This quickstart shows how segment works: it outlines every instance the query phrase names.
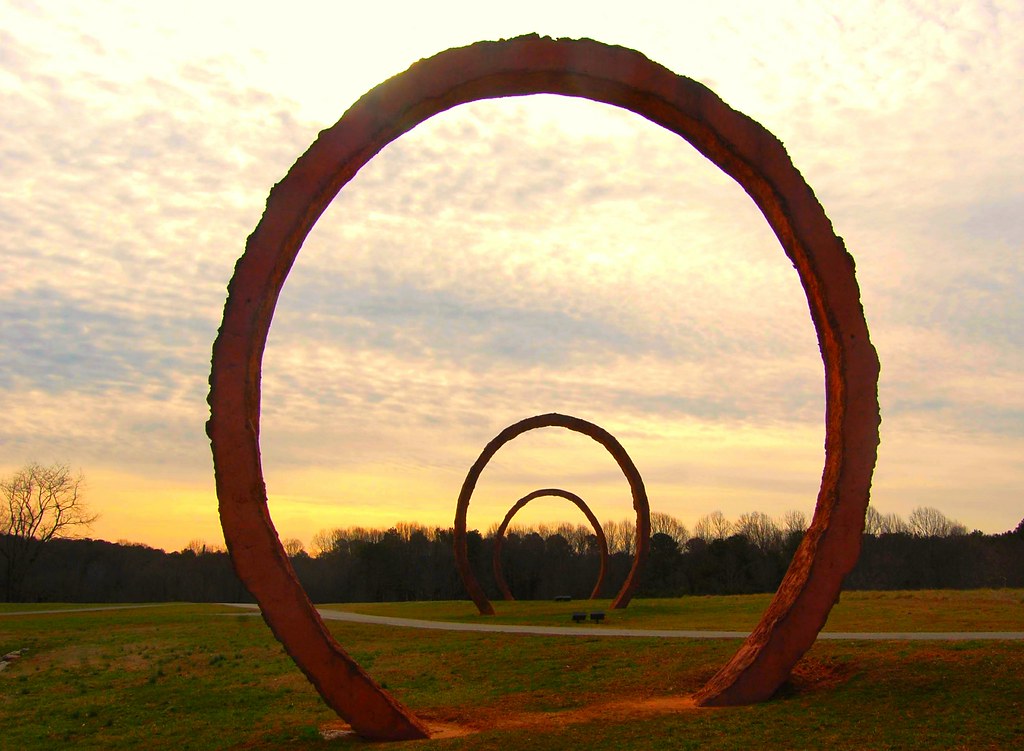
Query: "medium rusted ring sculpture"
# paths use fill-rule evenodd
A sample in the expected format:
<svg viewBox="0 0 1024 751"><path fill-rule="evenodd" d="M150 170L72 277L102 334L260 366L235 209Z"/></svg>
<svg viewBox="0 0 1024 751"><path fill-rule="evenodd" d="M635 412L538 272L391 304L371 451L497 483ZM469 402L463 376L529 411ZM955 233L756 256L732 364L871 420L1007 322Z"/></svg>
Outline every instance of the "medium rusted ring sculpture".
<svg viewBox="0 0 1024 751"><path fill-rule="evenodd" d="M260 460L259 437L261 361L278 295L305 236L341 188L383 147L436 113L480 99L545 93L581 97L628 109L684 138L743 187L764 215L801 278L825 367L825 460L814 518L780 587L758 625L726 666L695 696L700 704L735 704L768 699L814 641L857 558L878 444L877 356L868 335L852 260L814 195L777 138L753 120L732 109L702 84L675 74L635 51L587 40L549 39L533 35L449 50L418 63L364 95L337 123L323 132L270 194L266 209L235 268L213 354L208 431L211 440L222 525L236 571L260 605L266 622L327 702L363 737L378 739L423 738L427 729L408 711L378 687L332 638L298 582L271 521Z"/></svg>
<svg viewBox="0 0 1024 751"><path fill-rule="evenodd" d="M516 437L532 430L548 427L562 427L582 434L601 444L615 460L629 484L636 516L636 549L631 570L612 604L612 608L626 608L639 585L640 574L649 552L650 538L650 515L648 498L642 479L634 463L620 443L607 431L593 423L576 417L554 413L549 413L524 419L506 428L487 444L468 472L458 498L454 529L454 548L456 565L468 593L482 615L494 615L493 606L480 585L469 562L467 539L467 517L468 507L478 479L489 461L500 448Z"/></svg>
<svg viewBox="0 0 1024 751"><path fill-rule="evenodd" d="M599 570L596 583L588 599L596 599L599 595L607 572L608 552L607 540L600 523L584 500L576 494L558 488L548 488L534 491L519 499L509 510L500 525L493 538L492 567L496 583L506 601L514 601L515 597L511 593L504 575L501 557L506 530L515 514L533 500L542 497L560 497L570 501L582 511L593 527L599 550Z"/></svg>

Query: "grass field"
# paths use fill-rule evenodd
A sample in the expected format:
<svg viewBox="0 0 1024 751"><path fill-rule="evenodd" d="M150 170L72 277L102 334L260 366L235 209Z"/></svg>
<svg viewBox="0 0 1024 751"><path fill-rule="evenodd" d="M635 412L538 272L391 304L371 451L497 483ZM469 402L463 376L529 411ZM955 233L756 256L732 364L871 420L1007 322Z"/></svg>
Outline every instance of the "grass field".
<svg viewBox="0 0 1024 751"><path fill-rule="evenodd" d="M726 597L702 596L666 599L634 599L626 610L609 611L610 601L577 601L570 603L539 601L509 603L494 601L495 617L481 617L471 601L336 604L323 607L369 614L448 621L564 626L572 626L568 612L603 609L608 623L622 628L700 630L751 630L771 600L770 594ZM825 630L838 632L991 631L1024 631L1024 591L1007 589L979 591L845 592L832 611Z"/></svg>
<svg viewBox="0 0 1024 751"><path fill-rule="evenodd" d="M777 699L760 705L712 710L685 708L675 699L696 690L735 650L739 642L627 638L584 637L550 637L413 630L333 622L328 627L369 673L427 721L457 725L469 733L404 746L427 749L588 748L625 749L820 749L1024 749L1024 642L819 642L811 649ZM349 736L325 741L320 732L341 727L259 618L218 605L172 605L139 609L40 615L3 615L27 606L0 606L0 653L29 650L0 674L0 749L297 749L348 748L363 745ZM827 627L839 631L1024 631L1024 590L964 592L845 593ZM766 596L635 600L625 612L609 612L610 625L634 628L747 630L755 623L767 600ZM369 613L444 620L482 621L469 602L370 604L335 606ZM568 613L590 603L496 603L498 622L568 625Z"/></svg>

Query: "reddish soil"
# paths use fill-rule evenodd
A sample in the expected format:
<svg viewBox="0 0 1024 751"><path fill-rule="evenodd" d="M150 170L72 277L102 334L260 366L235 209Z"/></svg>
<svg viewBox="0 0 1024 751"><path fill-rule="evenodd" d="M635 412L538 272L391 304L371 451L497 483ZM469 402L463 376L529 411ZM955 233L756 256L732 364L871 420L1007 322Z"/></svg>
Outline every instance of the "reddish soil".
<svg viewBox="0 0 1024 751"><path fill-rule="evenodd" d="M431 738L453 738L487 730L522 730L536 732L572 724L582 724L612 717L623 720L680 712L701 712L726 711L726 709L697 707L691 695L682 695L621 697L560 711L544 711L515 709L515 696L493 706L439 710L419 714L419 718L430 730ZM855 666L844 661L805 659L799 662L792 672L790 679L780 692L784 697L832 688L845 682L855 671ZM357 743L361 741L343 721L338 720L326 724L320 728L322 736L329 739L348 738Z"/></svg>

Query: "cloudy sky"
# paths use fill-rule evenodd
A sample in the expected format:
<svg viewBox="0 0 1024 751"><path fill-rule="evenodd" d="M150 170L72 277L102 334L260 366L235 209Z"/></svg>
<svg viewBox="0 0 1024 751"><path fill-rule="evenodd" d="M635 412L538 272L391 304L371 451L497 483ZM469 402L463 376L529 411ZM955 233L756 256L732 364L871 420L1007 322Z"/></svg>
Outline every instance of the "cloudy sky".
<svg viewBox="0 0 1024 751"><path fill-rule="evenodd" d="M364 93L417 60L454 46L534 32L626 45L709 88L780 137L856 258L865 311L881 361L882 438L872 497L879 510L903 514L925 504L984 532L1006 531L1024 517L1024 260L1024 7L1019 2L825 3L615 3L288 3L254 14L251 3L0 2L0 470L6 475L30 460L67 463L85 473L97 536L180 550L192 538L221 542L205 423L210 353L234 263L262 212L267 193L315 138ZM645 477L653 507L691 524L704 513L812 511L823 462L823 369L803 292L775 237L744 192L677 137L628 112L577 99L533 97L475 103L435 117L385 149L342 191L304 245L277 308L264 363L262 447L272 513L281 535L309 541L319 528L414 521L449 526L462 479L484 444L505 426L533 414L557 410L596 422L618 436ZM613 461L588 439L551 429L522 437L501 452L484 475L470 511L470 525L486 530L520 496L538 487L563 487L589 500L602 520L630 516L629 492ZM550 498L530 505L535 519L584 521Z"/></svg>

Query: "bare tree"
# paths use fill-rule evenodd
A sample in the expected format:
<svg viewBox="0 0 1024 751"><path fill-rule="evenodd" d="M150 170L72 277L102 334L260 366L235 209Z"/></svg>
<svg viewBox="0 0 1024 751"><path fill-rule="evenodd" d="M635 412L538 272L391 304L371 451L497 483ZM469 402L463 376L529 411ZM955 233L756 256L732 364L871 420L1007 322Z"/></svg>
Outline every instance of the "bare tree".
<svg viewBox="0 0 1024 751"><path fill-rule="evenodd" d="M384 538L386 530L377 528L365 528L361 526L354 526L344 530L344 539L366 543L380 543Z"/></svg>
<svg viewBox="0 0 1024 751"><path fill-rule="evenodd" d="M808 527L807 518L803 511L795 510L790 510L785 513L782 520L782 525L784 533L788 535L798 533L802 533L806 531Z"/></svg>
<svg viewBox="0 0 1024 751"><path fill-rule="evenodd" d="M866 508L864 533L868 535L875 536L882 534L884 523L884 518L881 513L871 505Z"/></svg>
<svg viewBox="0 0 1024 751"><path fill-rule="evenodd" d="M228 552L226 546L222 545L210 544L201 538L192 538L181 551L183 553L190 553L195 556L211 555Z"/></svg>
<svg viewBox="0 0 1024 751"><path fill-rule="evenodd" d="M548 523L540 522L533 526L531 530L536 532L541 538L545 540L557 532L554 527Z"/></svg>
<svg viewBox="0 0 1024 751"><path fill-rule="evenodd" d="M909 534L910 530L906 521L896 513L893 512L882 516L882 534Z"/></svg>
<svg viewBox="0 0 1024 751"><path fill-rule="evenodd" d="M307 555L304 545L301 540L294 538L289 538L282 541L282 544L288 557L293 558L300 555L306 556Z"/></svg>
<svg viewBox="0 0 1024 751"><path fill-rule="evenodd" d="M621 553L633 556L636 544L636 525L633 519L624 519L620 521L609 520L603 526L610 554Z"/></svg>
<svg viewBox="0 0 1024 751"><path fill-rule="evenodd" d="M908 518L910 531L914 535L920 537L940 537L959 536L967 533L966 527L962 524L948 518L940 511L932 507L918 507L913 510Z"/></svg>
<svg viewBox="0 0 1024 751"><path fill-rule="evenodd" d="M336 528L332 529L322 529L313 535L312 542L315 557L320 557L332 551L337 547L339 542L343 537L343 530Z"/></svg>
<svg viewBox="0 0 1024 751"><path fill-rule="evenodd" d="M687 529L678 519L664 512L653 512L650 514L652 535L659 533L666 534L674 539L680 547L684 546L689 539L689 533Z"/></svg>
<svg viewBox="0 0 1024 751"><path fill-rule="evenodd" d="M907 534L911 531L909 525L896 513L883 514L877 511L872 504L866 509L864 533L869 535L878 536L885 534Z"/></svg>
<svg viewBox="0 0 1024 751"><path fill-rule="evenodd" d="M513 524L506 528L505 534L506 538L515 537L522 538L534 530L526 526L519 524ZM496 521L489 529L489 533L483 536L486 538L492 538L496 535L497 529L501 526Z"/></svg>
<svg viewBox="0 0 1024 751"><path fill-rule="evenodd" d="M558 525L556 532L566 539L571 550L577 555L583 555L588 551L590 538L594 536L594 532L588 527L581 525L574 525L566 522Z"/></svg>
<svg viewBox="0 0 1024 751"><path fill-rule="evenodd" d="M782 539L782 534L775 522L764 512L757 511L749 513L741 514L735 526L735 532L746 537L750 542L763 552L768 552L776 550L781 547Z"/></svg>
<svg viewBox="0 0 1024 751"><path fill-rule="evenodd" d="M181 551L183 553L190 553L195 556L206 555L209 551L209 547L205 541L200 538L192 538Z"/></svg>
<svg viewBox="0 0 1024 751"><path fill-rule="evenodd" d="M427 527L418 523L402 522L397 522L393 528L403 542L408 542L416 535L422 535L429 538L429 531Z"/></svg>
<svg viewBox="0 0 1024 751"><path fill-rule="evenodd" d="M700 518L696 524L694 532L695 536L707 542L720 539L726 539L734 533L734 528L732 523L728 521L720 510L717 510Z"/></svg>
<svg viewBox="0 0 1024 751"><path fill-rule="evenodd" d="M81 473L74 475L66 464L56 464L45 466L32 462L0 482L0 555L6 563L4 596L8 602L23 599L22 586L25 578L41 551L44 543L54 538L75 537L82 530L87 528L99 517L88 509L82 498L84 479Z"/></svg>

